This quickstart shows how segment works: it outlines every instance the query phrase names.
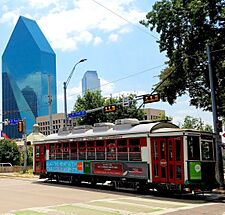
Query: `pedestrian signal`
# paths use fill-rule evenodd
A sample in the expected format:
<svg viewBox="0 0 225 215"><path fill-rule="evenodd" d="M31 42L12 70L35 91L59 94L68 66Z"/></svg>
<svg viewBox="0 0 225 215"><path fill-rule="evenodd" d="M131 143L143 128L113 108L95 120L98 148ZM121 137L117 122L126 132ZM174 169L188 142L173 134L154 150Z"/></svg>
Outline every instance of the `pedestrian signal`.
<svg viewBox="0 0 225 215"><path fill-rule="evenodd" d="M18 132L21 133L23 132L23 121L19 121L18 124Z"/></svg>

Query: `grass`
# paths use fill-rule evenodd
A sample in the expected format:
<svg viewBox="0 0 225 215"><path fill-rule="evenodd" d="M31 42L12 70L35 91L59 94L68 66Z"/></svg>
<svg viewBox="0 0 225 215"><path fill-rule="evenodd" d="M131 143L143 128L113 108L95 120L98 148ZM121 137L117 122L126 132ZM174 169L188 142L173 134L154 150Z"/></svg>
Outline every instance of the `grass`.
<svg viewBox="0 0 225 215"><path fill-rule="evenodd" d="M25 210L27 211L20 211L13 213L16 215L46 215L46 213L38 212L30 210Z"/></svg>
<svg viewBox="0 0 225 215"><path fill-rule="evenodd" d="M88 215L92 214L97 215L120 215L120 213L116 211L114 212L110 211L100 210L89 208L82 207L73 205L67 205L65 206L61 206L54 208L55 210L64 212L66 214L84 215Z"/></svg>
<svg viewBox="0 0 225 215"><path fill-rule="evenodd" d="M134 204L136 205L128 204L122 204L114 202L107 202L95 201L97 202L93 202L89 204L92 205L106 207L114 209L122 209L124 210L133 212L138 213L150 213L158 211L163 210L162 208L158 208L144 207L145 206Z"/></svg>

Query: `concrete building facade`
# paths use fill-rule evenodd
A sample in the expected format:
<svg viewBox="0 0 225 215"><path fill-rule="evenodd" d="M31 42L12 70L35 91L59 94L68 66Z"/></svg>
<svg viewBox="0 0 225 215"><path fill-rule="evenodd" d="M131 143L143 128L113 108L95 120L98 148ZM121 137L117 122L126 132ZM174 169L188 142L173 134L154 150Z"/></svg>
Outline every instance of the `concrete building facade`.
<svg viewBox="0 0 225 215"><path fill-rule="evenodd" d="M159 119L163 116L165 116L165 110L156 109L150 108L145 108L144 111L145 117L144 115L145 119L145 120L149 120L154 121Z"/></svg>
<svg viewBox="0 0 225 215"><path fill-rule="evenodd" d="M65 117L64 113L59 113L57 114L53 114L52 117L52 133L58 133L59 129L65 127ZM36 118L36 122L39 126L40 130L41 133L45 135L49 135L51 133L50 130L50 119L49 115L45 115L47 116L41 116ZM68 127L72 126L76 126L76 124L75 120L68 119Z"/></svg>

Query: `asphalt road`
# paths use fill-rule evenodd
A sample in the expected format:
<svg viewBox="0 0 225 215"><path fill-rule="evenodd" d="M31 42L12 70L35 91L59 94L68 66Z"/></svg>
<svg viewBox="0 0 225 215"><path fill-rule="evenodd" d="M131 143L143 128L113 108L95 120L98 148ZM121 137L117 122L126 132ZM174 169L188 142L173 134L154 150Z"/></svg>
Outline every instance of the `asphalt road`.
<svg viewBox="0 0 225 215"><path fill-rule="evenodd" d="M111 215L128 214L132 215L139 214L155 214L153 215L166 214L196 214L225 215L225 203L223 203L224 195L215 195L200 198L192 196L185 196L165 197L154 195L141 195L136 193L122 192L86 187L78 187L61 184L54 184L41 182L36 179L25 179L0 177L0 214L14 214L18 215L39 214L65 215L70 214L87 215L91 214L96 215Z"/></svg>

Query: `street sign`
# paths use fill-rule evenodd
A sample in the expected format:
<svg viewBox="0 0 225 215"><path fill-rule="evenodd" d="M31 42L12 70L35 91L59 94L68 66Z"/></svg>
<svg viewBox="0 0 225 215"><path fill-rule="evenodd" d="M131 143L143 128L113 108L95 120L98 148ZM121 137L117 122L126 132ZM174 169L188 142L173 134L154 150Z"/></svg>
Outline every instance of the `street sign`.
<svg viewBox="0 0 225 215"><path fill-rule="evenodd" d="M149 95L151 94L147 94L143 96L143 102L144 104L148 103L157 102L160 100L160 95L159 94L155 94Z"/></svg>
<svg viewBox="0 0 225 215"><path fill-rule="evenodd" d="M123 97L123 107L129 107L129 104L130 102L128 97Z"/></svg>
<svg viewBox="0 0 225 215"><path fill-rule="evenodd" d="M107 105L109 106L104 106L104 110L103 108L104 113L115 112L116 110L116 105Z"/></svg>
<svg viewBox="0 0 225 215"><path fill-rule="evenodd" d="M87 113L84 109L83 111L75 112L71 112L73 113L68 114L68 118L72 118L81 117L85 116Z"/></svg>
<svg viewBox="0 0 225 215"><path fill-rule="evenodd" d="M10 119L9 121L9 125L14 125L18 124L20 120L18 119Z"/></svg>

